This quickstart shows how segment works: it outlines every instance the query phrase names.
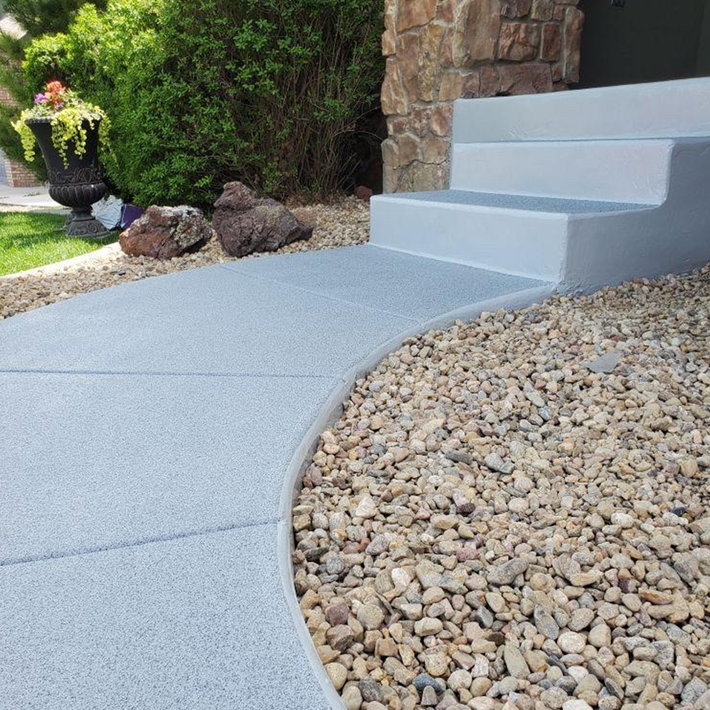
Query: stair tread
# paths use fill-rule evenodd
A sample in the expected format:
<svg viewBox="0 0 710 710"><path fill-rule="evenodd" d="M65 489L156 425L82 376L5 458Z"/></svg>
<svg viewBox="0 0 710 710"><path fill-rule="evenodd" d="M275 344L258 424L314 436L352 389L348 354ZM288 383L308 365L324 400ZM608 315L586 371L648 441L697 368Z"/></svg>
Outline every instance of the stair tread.
<svg viewBox="0 0 710 710"><path fill-rule="evenodd" d="M619 212L654 208L658 205L644 203L614 202L513 194L491 193L454 189L423 192L395 193L385 197L417 201L425 201L468 206L477 206L547 213L570 214L581 214Z"/></svg>

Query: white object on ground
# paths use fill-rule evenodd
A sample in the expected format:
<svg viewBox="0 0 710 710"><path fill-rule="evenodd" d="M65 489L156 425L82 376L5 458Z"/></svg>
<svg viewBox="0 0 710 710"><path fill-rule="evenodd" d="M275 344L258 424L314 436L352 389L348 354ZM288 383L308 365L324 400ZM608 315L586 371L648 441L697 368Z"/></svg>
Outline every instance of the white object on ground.
<svg viewBox="0 0 710 710"><path fill-rule="evenodd" d="M95 219L101 222L104 227L109 230L117 228L120 225L121 211L124 201L112 195L108 195L92 205L92 213Z"/></svg>

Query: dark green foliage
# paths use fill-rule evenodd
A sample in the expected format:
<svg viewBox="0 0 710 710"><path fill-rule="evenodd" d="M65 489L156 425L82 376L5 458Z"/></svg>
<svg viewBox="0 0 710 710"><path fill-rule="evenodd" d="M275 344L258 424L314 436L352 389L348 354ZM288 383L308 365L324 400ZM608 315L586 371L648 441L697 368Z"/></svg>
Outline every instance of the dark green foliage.
<svg viewBox="0 0 710 710"><path fill-rule="evenodd" d="M2 13L11 15L22 27L26 34L21 37L16 37L0 34L0 87L5 88L16 103L17 107L0 104L0 148L11 158L19 162L26 162L18 135L11 126L11 122L16 120L20 109L29 106L34 95L25 79L21 64L27 44L32 38L38 37L48 32L58 32L66 29L74 19L79 9L87 0L2 0ZM43 162L39 158L27 165L43 180L46 176ZM95 5L104 8L106 0L92 0Z"/></svg>
<svg viewBox="0 0 710 710"><path fill-rule="evenodd" d="M85 5L65 35L41 38L28 49L26 68L33 87L38 89L47 78L62 78L86 100L101 105L111 119L115 160L109 167L110 177L124 195L141 203L212 203L226 181L238 179L262 191L279 196L307 192L327 192L339 186L352 166L352 135L359 127L362 116L377 105L383 65L379 50L382 0L166 0L110 0L104 13Z"/></svg>
<svg viewBox="0 0 710 710"><path fill-rule="evenodd" d="M74 18L77 12L87 0L2 0L2 6L4 11L12 16L27 32L30 37L37 37L46 33L54 33L66 30ZM97 7L104 7L106 0L91 0Z"/></svg>

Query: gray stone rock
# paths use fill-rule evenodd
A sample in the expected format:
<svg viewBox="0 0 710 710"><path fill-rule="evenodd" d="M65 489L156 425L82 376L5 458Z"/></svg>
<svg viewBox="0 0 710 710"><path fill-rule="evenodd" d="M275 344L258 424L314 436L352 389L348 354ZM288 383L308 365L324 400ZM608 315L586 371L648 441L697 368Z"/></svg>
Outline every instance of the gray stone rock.
<svg viewBox="0 0 710 710"><path fill-rule="evenodd" d="M368 677L361 680L359 684L360 692L364 701L369 702L381 702L383 699L383 694L382 689L379 683L373 679Z"/></svg>
<svg viewBox="0 0 710 710"><path fill-rule="evenodd" d="M539 606L534 609L534 619L537 630L547 638L554 640L558 637L560 629L557 623L552 616L541 607Z"/></svg>
<svg viewBox="0 0 710 710"><path fill-rule="evenodd" d="M366 553L375 556L379 555L387 550L390 542L390 536L386 534L379 534L374 537L366 549Z"/></svg>
<svg viewBox="0 0 710 710"><path fill-rule="evenodd" d="M503 655L509 674L515 678L524 679L531 673L525 660L518 647L510 643L506 643Z"/></svg>
<svg viewBox="0 0 710 710"><path fill-rule="evenodd" d="M422 673L415 677L413 683L416 690L421 693L427 687L432 687L438 693L443 693L445 689L444 683L440 680L434 678L428 674Z"/></svg>
<svg viewBox="0 0 710 710"><path fill-rule="evenodd" d="M495 618L491 611L487 607L483 606L476 610L475 618L478 620L482 627L487 628L492 628Z"/></svg>
<svg viewBox="0 0 710 710"><path fill-rule="evenodd" d="M240 257L258 251L272 251L298 240L309 239L313 231L313 227L301 223L285 206L270 198L261 198L240 182L233 182L225 185L223 195L216 201L212 225L225 252L230 255Z"/></svg>
<svg viewBox="0 0 710 710"><path fill-rule="evenodd" d="M559 710L568 699L567 693L562 688L555 687L543 692L540 697L545 706L553 710Z"/></svg>
<svg viewBox="0 0 710 710"><path fill-rule="evenodd" d="M612 351L603 355L591 362L586 364L586 367L591 371L595 373L609 374L615 369L621 358L622 354L617 351Z"/></svg>
<svg viewBox="0 0 710 710"><path fill-rule="evenodd" d="M436 690L431 686L425 686L422 693L422 697L421 704L426 707L435 706L438 702L438 698Z"/></svg>
<svg viewBox="0 0 710 710"><path fill-rule="evenodd" d="M514 468L513 464L503 460L501 456L495 453L490 453L485 457L484 462L489 469L496 472L504 474L508 474L512 472Z"/></svg>
<svg viewBox="0 0 710 710"><path fill-rule="evenodd" d="M686 704L693 704L708 691L707 684L698 678L693 678L690 682L686 684L681 694L681 700Z"/></svg>
<svg viewBox="0 0 710 710"><path fill-rule="evenodd" d="M489 570L487 579L490 584L499 585L499 586L512 584L516 577L521 574L525 573L529 565L527 561L523 559L516 558Z"/></svg>

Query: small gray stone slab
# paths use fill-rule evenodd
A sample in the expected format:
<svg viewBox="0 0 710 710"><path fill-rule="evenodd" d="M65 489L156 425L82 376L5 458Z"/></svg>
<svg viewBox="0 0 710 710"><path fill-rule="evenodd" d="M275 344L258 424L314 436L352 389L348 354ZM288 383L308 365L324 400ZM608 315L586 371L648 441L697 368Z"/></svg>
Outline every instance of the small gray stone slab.
<svg viewBox="0 0 710 710"><path fill-rule="evenodd" d="M244 274L298 287L307 291L375 309L385 311L422 322L477 302L544 285L541 281L484 270L444 261L424 258L369 245L330 250L290 254L273 257L226 263L225 268Z"/></svg>
<svg viewBox="0 0 710 710"><path fill-rule="evenodd" d="M0 321L0 370L28 369L127 372L159 372L255 374L341 375L382 343L416 324L412 321L397 316L253 278L216 266L154 278L91 293Z"/></svg>
<svg viewBox="0 0 710 710"><path fill-rule="evenodd" d="M594 373L609 374L613 371L621 359L623 353L616 351L610 351L591 362L586 364L587 368Z"/></svg>
<svg viewBox="0 0 710 710"><path fill-rule="evenodd" d="M278 520L280 498L290 460L336 384L336 380L313 378L286 378L186 376L143 376L19 373L0 374L0 564L78 553L228 527Z"/></svg>
<svg viewBox="0 0 710 710"><path fill-rule="evenodd" d="M67 558L0 567L0 710L231 710L238 708L261 710L329 710L329 706L301 646L285 602L276 555L277 525L265 525Z"/></svg>

